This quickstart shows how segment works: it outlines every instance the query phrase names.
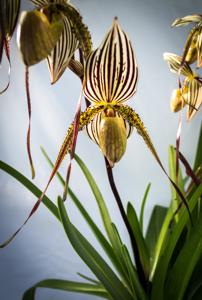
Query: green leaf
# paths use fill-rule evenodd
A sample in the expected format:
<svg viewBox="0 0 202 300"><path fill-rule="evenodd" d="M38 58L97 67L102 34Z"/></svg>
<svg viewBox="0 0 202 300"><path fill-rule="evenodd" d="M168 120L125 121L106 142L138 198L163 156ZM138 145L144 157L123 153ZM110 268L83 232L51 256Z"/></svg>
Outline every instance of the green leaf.
<svg viewBox="0 0 202 300"><path fill-rule="evenodd" d="M109 213L105 203L102 195L93 177L87 167L81 159L75 154L74 157L79 166L84 174L86 178L93 193L98 205L102 219L105 229L113 248L116 249L117 249L118 245L117 244L117 239L114 234L114 230L112 225L112 221Z"/></svg>
<svg viewBox="0 0 202 300"><path fill-rule="evenodd" d="M145 275L146 278L149 278L150 268L150 261L148 249L143 236L142 233L140 226L135 210L130 202L129 202L127 206L127 217L133 232L137 245L140 257L140 259Z"/></svg>
<svg viewBox="0 0 202 300"><path fill-rule="evenodd" d="M162 226L164 222L166 214L168 210L167 208L162 206L156 205L153 210L151 215L149 223L147 228L146 237L146 243L148 248L149 248L151 260L152 262L154 261L155 253L158 251L154 249L157 245L157 241L158 241L160 237L160 232L162 237L163 233L162 235L161 231L163 228Z"/></svg>
<svg viewBox="0 0 202 300"><path fill-rule="evenodd" d="M202 220L200 217L198 224L192 227L188 238L184 246L181 250L177 259L174 265L170 271L170 275L165 288L166 290L166 299L174 299L183 300L184 298L185 291L194 269L202 254Z"/></svg>
<svg viewBox="0 0 202 300"><path fill-rule="evenodd" d="M176 151L173 146L169 146L169 169L170 177L178 186L183 193L185 193L184 188L184 181L182 177L182 174L180 166L179 165L178 175L178 179L177 181L176 174ZM175 188L171 185L172 196L172 200L171 205L173 213L175 212L181 202L181 200ZM178 216L179 215L176 215L176 220Z"/></svg>
<svg viewBox="0 0 202 300"><path fill-rule="evenodd" d="M202 123L201 126L199 136L197 148L195 158L194 167L194 171L196 171L202 164L202 150L201 152L202 146Z"/></svg>
<svg viewBox="0 0 202 300"><path fill-rule="evenodd" d="M201 273L202 267L202 257L201 255L200 259L195 268L193 274L191 278L187 289L185 293L186 293L187 300L194 300L201 299L202 294L202 271ZM199 296L200 294L201 296Z"/></svg>
<svg viewBox="0 0 202 300"><path fill-rule="evenodd" d="M145 191L143 199L141 203L140 217L139 220L140 218L139 224L140 222L140 226L142 233L143 233L144 215L144 210L148 195L148 194L150 190L151 184L150 182L147 186L146 190Z"/></svg>
<svg viewBox="0 0 202 300"><path fill-rule="evenodd" d="M114 235L117 240L116 243L117 246L115 250L116 255L118 258L123 270L124 274L124 282L126 279L126 284L130 286L131 293L133 294L135 299L136 295L137 295L137 299L142 299L142 300L146 299L146 296L144 291L141 285L139 280L138 275L134 266L127 248L122 242L117 229L115 225L113 224L112 224L114 231Z"/></svg>
<svg viewBox="0 0 202 300"><path fill-rule="evenodd" d="M41 196L42 192L41 190L36 187L33 183L18 171L4 162L2 161L0 161L0 169L4 171L10 175L23 185L38 198ZM60 221L60 219L57 207L47 196L44 196L42 202L59 221Z"/></svg>
<svg viewBox="0 0 202 300"><path fill-rule="evenodd" d="M139 281L136 269L134 267L129 254L127 247L124 244L122 247L122 251L123 255L131 281L134 295L137 295L137 299L140 300L146 300L147 298L146 294L142 286Z"/></svg>
<svg viewBox="0 0 202 300"><path fill-rule="evenodd" d="M116 300L132 300L133 298L127 289L112 270L99 254L92 246L82 234L72 225L67 214L63 201L58 197L58 206L61 219L67 236L75 250L78 254L89 267L95 275L100 281L112 297Z"/></svg>
<svg viewBox="0 0 202 300"><path fill-rule="evenodd" d="M176 246L181 236L183 230L188 223L189 226L189 217L187 213L185 208L183 208L179 218L179 221L173 226L172 230L172 234L168 235L167 236L166 242L163 248L160 252L158 256L159 258L155 264L157 264L154 275L153 280L152 296L151 300L160 300L164 299L164 285L168 271L169 267L169 264ZM190 212L192 212L196 206L198 202L198 199L201 197L202 193L202 185L200 185L191 197L189 201L189 206Z"/></svg>
<svg viewBox="0 0 202 300"><path fill-rule="evenodd" d="M81 293L85 294L94 295L107 299L109 295L103 286L99 286L87 283L77 282L64 280L52 279L48 279L39 282L25 292L23 296L22 300L34 300L35 298L36 289L39 288L44 288L55 289L63 291L67 291Z"/></svg>
<svg viewBox="0 0 202 300"><path fill-rule="evenodd" d="M97 280L94 279L79 272L77 272L77 276L78 275L82 278L88 281L90 281L90 282L95 284L96 285L101 285L101 283Z"/></svg>
<svg viewBox="0 0 202 300"><path fill-rule="evenodd" d="M110 259L116 269L122 277L124 273L120 263L116 256L112 247L107 240L98 227L88 213L84 207L76 196L71 189L72 188L68 188L68 192L71 198L78 209L95 235L95 236L107 255ZM45 150L41 147L42 152L49 164L53 169L54 165L47 154ZM59 172L57 172L57 176L62 185L65 186L65 181L62 177Z"/></svg>

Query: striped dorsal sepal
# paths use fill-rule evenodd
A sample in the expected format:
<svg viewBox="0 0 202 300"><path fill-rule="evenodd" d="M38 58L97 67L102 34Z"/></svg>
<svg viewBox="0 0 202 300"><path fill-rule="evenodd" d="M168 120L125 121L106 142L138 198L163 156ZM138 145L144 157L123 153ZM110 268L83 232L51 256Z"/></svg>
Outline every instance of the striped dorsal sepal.
<svg viewBox="0 0 202 300"><path fill-rule="evenodd" d="M84 81L85 82L84 93L86 98L93 103L102 102L113 102L121 103L126 101L132 97L136 91L136 87L138 76L138 70L134 52L127 34L122 30L118 22L117 18L115 18L111 29L106 36L100 47L89 55L86 63Z"/></svg>

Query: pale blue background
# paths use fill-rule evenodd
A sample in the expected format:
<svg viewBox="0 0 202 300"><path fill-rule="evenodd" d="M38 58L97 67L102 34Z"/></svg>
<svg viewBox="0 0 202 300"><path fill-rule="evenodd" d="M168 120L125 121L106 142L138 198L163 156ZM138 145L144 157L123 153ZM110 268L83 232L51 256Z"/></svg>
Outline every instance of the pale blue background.
<svg viewBox="0 0 202 300"><path fill-rule="evenodd" d="M169 26L175 18L194 13L201 13L202 6L200 0L180 0L176 1L147 0L104 1L74 0L74 4L79 10L92 33L94 46L97 47L111 25L114 16L118 16L122 27L129 35L135 50L140 71L137 95L129 103L142 117L162 160L167 168L167 153L168 145L175 143L176 130L178 125L178 116L170 112L169 101L172 90L177 87L177 79L175 75L170 73L166 64L162 58L163 52L170 52L181 53L189 28L179 28L173 29ZM14 241L6 248L0 250L0 300L20 300L24 291L38 281L47 278L60 278L72 280L78 279L77 271L90 275L91 273L74 251L66 238L62 228L45 207L41 205L35 216L31 219ZM80 92L80 82L69 70L55 86L50 86L49 76L46 61L30 68L30 87L32 102L32 129L31 140L33 157L37 173L34 182L42 189L46 184L50 171L40 151L40 145L45 146L52 158L55 158L66 131L73 117ZM12 68L10 89L0 98L0 159L10 164L30 178L30 173L26 151L26 134L28 119L24 82L24 69L16 45L14 37L11 47ZM169 182L138 135L134 132L129 140L126 154L119 164L114 168L114 175L125 206L128 201L132 201L139 213L141 199L148 182L152 182L152 186L145 212L145 224L147 224L152 208L157 203L167 205L170 197ZM35 202L34 196L7 175L0 172L0 243L10 236L25 219ZM127 235L108 184L102 156L97 146L92 143L84 134L80 134L77 145L77 152L85 161L94 175L102 191L113 220L117 225L124 241L128 243ZM70 185L100 227L103 228L96 203L83 176L75 163L74 165ZM182 143L181 148L188 160L192 163L201 120L199 112L191 123L186 123L184 111L183 116ZM66 204L72 221L85 235L102 254L103 252L98 245L88 227L69 198ZM68 293L40 290L37 294L37 300L88 299L96 299L96 297ZM47 193L54 201L58 194L62 194L62 189L57 180L54 180ZM6 81L6 74L7 64L5 60L0 72L1 87ZM61 172L65 174L67 159L61 167ZM22 1L22 7L30 7L28 1Z"/></svg>

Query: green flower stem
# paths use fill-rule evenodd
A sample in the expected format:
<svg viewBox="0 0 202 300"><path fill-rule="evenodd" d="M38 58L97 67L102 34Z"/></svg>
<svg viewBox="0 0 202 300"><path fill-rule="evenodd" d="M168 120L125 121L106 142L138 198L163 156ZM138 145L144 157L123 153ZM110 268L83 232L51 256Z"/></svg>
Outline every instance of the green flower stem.
<svg viewBox="0 0 202 300"><path fill-rule="evenodd" d="M105 161L107 173L111 189L113 193L119 209L123 220L128 232L130 239L133 251L135 261L137 269L137 272L139 276L140 281L146 292L147 289L148 291L148 283L145 277L144 271L141 264L140 257L137 245L137 243L133 234L132 228L131 227L124 209L123 205L114 180L112 169L108 162L106 158L105 157Z"/></svg>

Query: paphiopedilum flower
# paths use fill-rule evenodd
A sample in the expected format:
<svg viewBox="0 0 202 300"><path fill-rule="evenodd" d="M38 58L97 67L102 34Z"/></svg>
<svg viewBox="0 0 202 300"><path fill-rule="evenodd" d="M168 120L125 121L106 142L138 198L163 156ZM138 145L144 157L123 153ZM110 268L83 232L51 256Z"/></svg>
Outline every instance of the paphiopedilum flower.
<svg viewBox="0 0 202 300"><path fill-rule="evenodd" d="M85 67L83 88L85 97L91 102L91 106L87 108L85 112L81 113L79 123L79 130L84 129L90 138L97 143L101 150L108 160L111 166L120 160L124 153L126 148L127 139L130 135L134 126L143 138L145 142L157 160L160 161L154 147L141 119L133 109L125 104L136 92L138 76L138 69L134 51L132 47L131 42L128 36L122 29L116 17L112 26L100 46L88 56ZM74 124L72 124L69 129L57 159L56 167L53 171L57 169L66 154L71 148L73 136Z"/></svg>
<svg viewBox="0 0 202 300"><path fill-rule="evenodd" d="M66 0L30 0L36 5L36 10L29 12L24 12L22 14L18 31L18 43L22 56L22 58L26 66L30 66L35 64L46 58L48 62L48 66L51 74L51 83L55 83L61 76L70 63L76 50L81 47L85 56L87 56L91 50L91 40L89 32L87 28L82 22L82 18L76 9Z"/></svg>
<svg viewBox="0 0 202 300"><path fill-rule="evenodd" d="M190 24L194 25L189 34L187 40L185 44L184 51L182 56L183 58L183 62L185 61L190 64L197 62L197 66L198 68L202 67L202 15L195 14L193 15L189 15L182 18L178 18L173 22L172 27L176 27L183 26Z"/></svg>
<svg viewBox="0 0 202 300"><path fill-rule="evenodd" d="M171 97L171 104L170 104L172 112L178 112L187 105L187 120L190 121L199 109L202 103L202 80L197 73L194 72L186 61L182 64L182 57L172 53L164 53L164 58L168 63L171 72L179 74L179 73L184 76L184 78L179 88L174 90Z"/></svg>

